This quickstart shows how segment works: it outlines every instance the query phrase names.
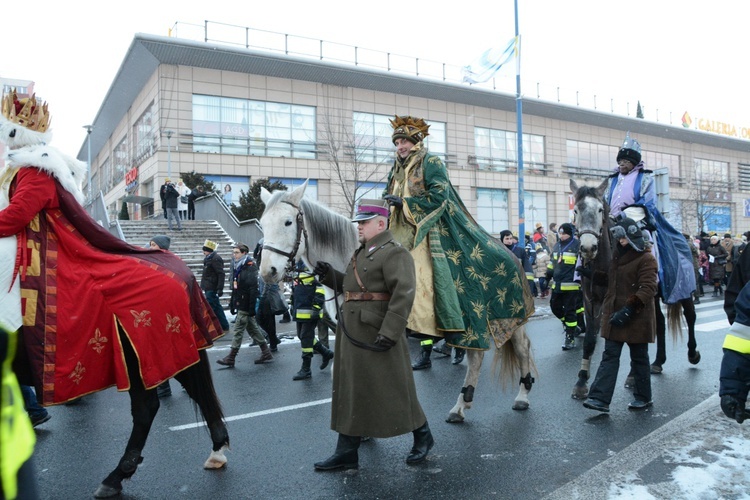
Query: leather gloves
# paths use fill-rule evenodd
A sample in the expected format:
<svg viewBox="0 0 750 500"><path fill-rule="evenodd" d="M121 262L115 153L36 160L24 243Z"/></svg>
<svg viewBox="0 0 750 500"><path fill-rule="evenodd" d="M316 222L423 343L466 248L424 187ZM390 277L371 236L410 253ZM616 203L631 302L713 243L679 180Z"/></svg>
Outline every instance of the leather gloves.
<svg viewBox="0 0 750 500"><path fill-rule="evenodd" d="M318 261L315 266L313 270L313 274L317 275L321 279L330 271L331 267L329 263L322 261Z"/></svg>
<svg viewBox="0 0 750 500"><path fill-rule="evenodd" d="M395 345L396 343L387 337L386 337L382 335L378 334L374 342L375 345L378 345L383 347L387 349L389 349Z"/></svg>
<svg viewBox="0 0 750 500"><path fill-rule="evenodd" d="M721 397L721 407L725 415L741 424L750 414L745 410L745 404L731 395L725 395Z"/></svg>
<svg viewBox="0 0 750 500"><path fill-rule="evenodd" d="M630 322L634 313L632 307L626 306L621 309L613 314L610 319L609 323L614 326L620 327L624 326Z"/></svg>
<svg viewBox="0 0 750 500"><path fill-rule="evenodd" d="M403 204L403 199L400 197L395 195L389 194L390 195L385 195L384 198L389 204L391 206L399 208L402 208Z"/></svg>
<svg viewBox="0 0 750 500"><path fill-rule="evenodd" d="M576 267L576 272L581 276L590 279L593 277L593 270L589 268L581 266Z"/></svg>

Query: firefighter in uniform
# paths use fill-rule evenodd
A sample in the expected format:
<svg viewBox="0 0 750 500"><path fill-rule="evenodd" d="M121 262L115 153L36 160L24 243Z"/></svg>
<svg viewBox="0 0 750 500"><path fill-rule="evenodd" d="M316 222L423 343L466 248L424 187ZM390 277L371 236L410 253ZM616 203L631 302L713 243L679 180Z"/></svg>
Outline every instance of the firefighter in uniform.
<svg viewBox="0 0 750 500"><path fill-rule="evenodd" d="M569 223L563 223L559 229L559 240L553 249L547 271L547 279L554 278L554 283L551 294L550 305L553 314L563 322L565 334L565 339L562 349L566 351L575 347L575 337L579 334L578 321L578 309L581 291L580 278L576 271L580 241L573 234L573 226Z"/></svg>
<svg viewBox="0 0 750 500"><path fill-rule="evenodd" d="M292 295L292 315L297 324L297 335L300 340L302 352L302 368L293 376L293 380L302 380L311 378L311 363L314 352L318 352L322 357L321 370L325 369L334 356L333 352L316 339L316 328L319 320L324 314L323 307L325 300L325 292L323 287L307 269L300 259L296 266L297 276L294 283Z"/></svg>

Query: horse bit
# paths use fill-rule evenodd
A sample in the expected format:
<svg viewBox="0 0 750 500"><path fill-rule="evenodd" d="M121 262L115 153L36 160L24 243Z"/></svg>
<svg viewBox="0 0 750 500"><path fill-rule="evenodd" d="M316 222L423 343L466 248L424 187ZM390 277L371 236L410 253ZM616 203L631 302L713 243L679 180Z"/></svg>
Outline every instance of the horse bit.
<svg viewBox="0 0 750 500"><path fill-rule="evenodd" d="M307 231L304 224L304 215L302 209L298 206L288 201L281 201L284 203L289 204L297 210L296 220L297 226L297 231L294 245L288 253L284 251L266 244L263 245L263 250L268 250L274 253L287 257L288 261L286 270L294 269L296 263L294 259L298 251L303 237L306 242L308 238Z"/></svg>

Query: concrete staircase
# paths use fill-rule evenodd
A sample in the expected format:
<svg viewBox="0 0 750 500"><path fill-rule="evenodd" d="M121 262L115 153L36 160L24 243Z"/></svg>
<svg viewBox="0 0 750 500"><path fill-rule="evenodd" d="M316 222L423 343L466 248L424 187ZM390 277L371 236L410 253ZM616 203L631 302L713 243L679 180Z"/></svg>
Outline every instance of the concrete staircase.
<svg viewBox="0 0 750 500"><path fill-rule="evenodd" d="M182 221L182 231L169 231L167 220L158 218L138 221L119 221L127 243L137 246L147 247L152 236L165 235L171 238L170 250L181 258L188 266L200 282L202 274L204 255L202 251L203 244L207 238L219 244L217 251L224 261L225 266L226 280L222 302L226 305L230 292L229 288L231 269L232 249L233 241L219 224L215 221L198 220L190 221Z"/></svg>

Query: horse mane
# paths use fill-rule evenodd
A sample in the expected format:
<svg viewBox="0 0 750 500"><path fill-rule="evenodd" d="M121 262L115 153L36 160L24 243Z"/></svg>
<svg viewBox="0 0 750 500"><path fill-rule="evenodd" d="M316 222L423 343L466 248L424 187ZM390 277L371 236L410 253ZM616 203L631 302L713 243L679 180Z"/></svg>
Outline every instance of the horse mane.
<svg viewBox="0 0 750 500"><path fill-rule="evenodd" d="M303 198L300 202L306 221L315 220L314 224L305 223L309 237L307 241L309 253L313 255L330 257L334 256L346 263L351 257L357 245L356 233L354 231L352 223L349 219L316 202ZM351 238L346 238L347 233Z"/></svg>

